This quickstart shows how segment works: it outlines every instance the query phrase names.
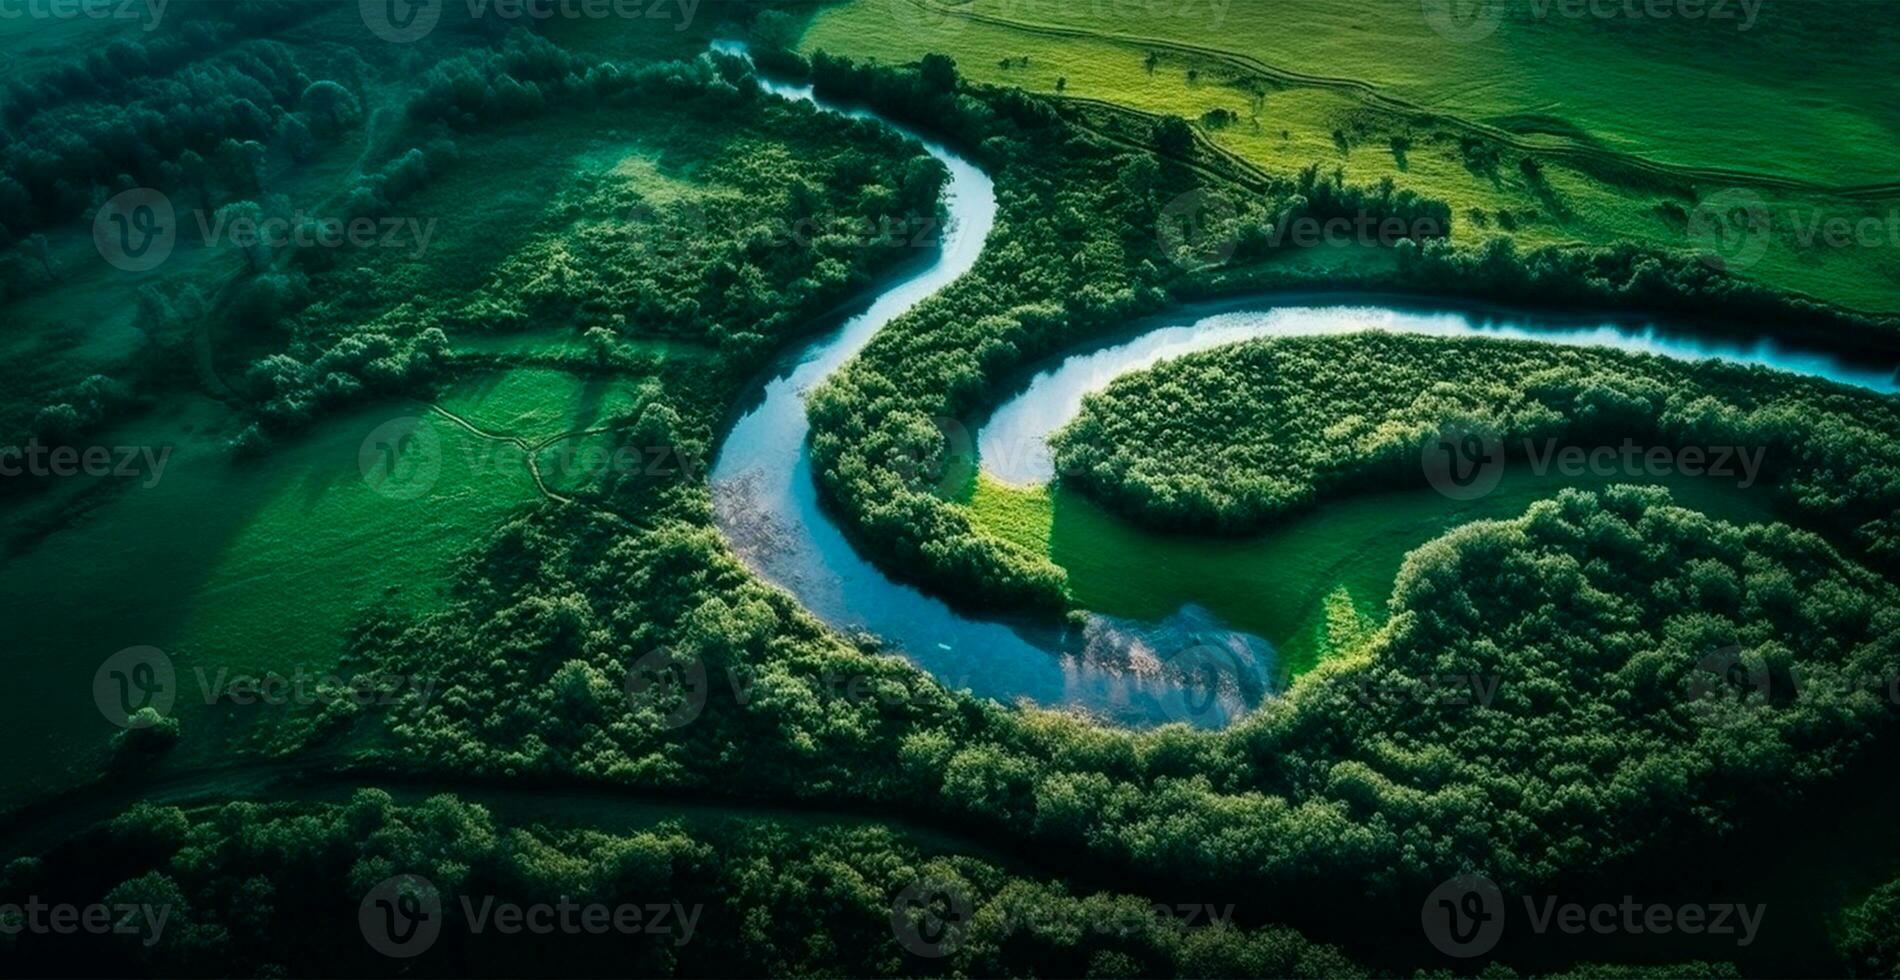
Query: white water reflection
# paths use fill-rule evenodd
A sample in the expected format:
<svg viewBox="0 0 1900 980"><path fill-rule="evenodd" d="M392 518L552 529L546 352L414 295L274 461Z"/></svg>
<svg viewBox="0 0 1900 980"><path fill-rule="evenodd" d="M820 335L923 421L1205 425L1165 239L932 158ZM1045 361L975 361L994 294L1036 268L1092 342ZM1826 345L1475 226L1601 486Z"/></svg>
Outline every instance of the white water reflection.
<svg viewBox="0 0 1900 980"><path fill-rule="evenodd" d="M1046 438L1076 418L1085 397L1122 376L1183 355L1249 340L1273 337L1336 336L1369 330L1437 337L1485 337L1618 350L1686 360L1717 359L1815 377L1886 393L1900 391L1893 370L1854 364L1830 354L1792 349L1767 339L1748 342L1665 331L1652 324L1551 324L1520 317L1489 317L1463 312L1409 310L1382 306L1332 305L1233 309L1202 316L1183 314L1160 320L1130 341L1072 355L1034 376L1022 392L1003 403L984 424L977 440L983 471L1009 484L1024 485L1047 483L1055 474Z"/></svg>

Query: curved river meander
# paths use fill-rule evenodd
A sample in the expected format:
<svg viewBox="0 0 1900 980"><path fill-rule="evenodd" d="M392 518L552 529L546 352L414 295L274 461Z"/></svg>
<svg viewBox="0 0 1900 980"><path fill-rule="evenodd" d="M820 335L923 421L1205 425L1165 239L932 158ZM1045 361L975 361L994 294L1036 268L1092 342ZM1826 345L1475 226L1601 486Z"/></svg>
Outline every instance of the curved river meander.
<svg viewBox="0 0 1900 980"><path fill-rule="evenodd" d="M805 396L891 321L971 269L995 221L997 204L989 177L943 145L894 123L950 169L948 232L940 252L883 291L836 330L793 351L775 368L758 401L736 421L721 447L712 476L718 525L747 563L836 629L868 632L954 688L966 688L978 696L1087 710L1111 722L1140 725L1183 719L1204 725L1224 725L1256 702L1275 669L1275 650L1266 640L1226 626L1217 615L1189 603L1164 616L1133 619L1091 614L1083 627L1009 623L973 617L886 575L859 554L819 503L806 444ZM1071 355L1026 380L981 429L976 444L985 473L1007 484L1038 484L1052 475L1043 439L1075 416L1083 397L1120 376L1170 357L1251 338L1335 334L1375 329L1448 337L1484 336L1621 349L1687 359L1719 357L1888 392L1896 391L1894 376L1823 354L1791 350L1768 341L1742 343L1671 333L1649 324L1516 319L1475 313L1410 309L1397 305L1273 305L1254 299L1184 310L1134 326L1125 339ZM766 83L774 93L852 116L878 118L867 110L827 105L806 88ZM1210 674L1237 675L1241 682L1207 685Z"/></svg>

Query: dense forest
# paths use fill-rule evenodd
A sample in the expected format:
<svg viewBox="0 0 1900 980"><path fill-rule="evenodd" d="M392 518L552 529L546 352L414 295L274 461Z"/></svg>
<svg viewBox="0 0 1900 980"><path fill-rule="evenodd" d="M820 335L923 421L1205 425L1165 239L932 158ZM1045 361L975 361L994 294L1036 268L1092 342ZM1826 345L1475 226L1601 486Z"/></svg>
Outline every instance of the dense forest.
<svg viewBox="0 0 1900 980"><path fill-rule="evenodd" d="M989 706L949 693L897 660L854 649L826 633L776 591L754 584L708 533L669 528L601 551L580 525L533 520L508 531L482 564L464 609L419 627L381 626L364 644L396 653L390 669L427 673L455 664L485 663L393 729L408 748L389 760L435 759L462 772L543 776L569 773L630 784L809 799L848 799L947 816L1085 853L1163 879L1299 894L1308 911L1373 893L1407 893L1462 868L1481 867L1508 887L1529 887L1636 857L1666 863L1670 843L1719 839L1752 812L1776 812L1864 756L1893 716L1877 680L1900 668L1894 587L1842 559L1818 538L1777 525L1729 526L1672 506L1661 492L1630 488L1606 498L1572 493L1510 523L1474 525L1412 557L1394 590L1389 624L1358 654L1301 679L1289 695L1224 733L1114 732L1066 715ZM627 660L653 651L706 672L705 699L683 715L679 689L648 689L629 708L619 678ZM1704 698L1699 663L1728 648L1775 679L1772 700ZM1404 695L1439 674L1496 677L1498 700L1482 708Z"/></svg>
<svg viewBox="0 0 1900 980"><path fill-rule="evenodd" d="M0 905L28 899L167 910L159 930L132 916L136 931L85 947L84 961L73 961L71 945L31 934L0 933L0 953L26 972L300 975L378 975L393 962L359 938L357 901L391 878L416 875L434 890L439 930L416 951L423 976L511 976L554 971L564 976L915 975L949 971L978 975L1193 975L1364 976L1346 956L1281 927L1243 928L1158 914L1152 903L1128 894L1084 894L974 858L925 850L899 832L876 825L779 824L761 819L659 823L635 830L598 830L503 823L483 807L445 794L405 807L381 791L362 790L340 805L233 804L194 811L139 805L40 858L17 859L0 872ZM509 931L479 913L498 906L561 905L639 908L642 928L586 930L577 914L555 937ZM918 890L918 915L968 910L941 937L920 923L911 949L893 928L891 895Z"/></svg>
<svg viewBox="0 0 1900 980"><path fill-rule="evenodd" d="M731 564L720 577L717 542L681 529L633 537L601 557L582 526L516 527L483 563L482 591L457 612L374 644L460 665L435 701L387 708L398 744L380 764L403 769L543 779L566 775L627 785L760 798L850 801L992 832L1136 873L1163 894L1253 895L1255 914L1324 927L1372 898L1415 896L1456 870L1479 868L1509 889L1549 887L1640 859L1660 875L1673 854L1697 854L1759 817L1786 812L1863 761L1888 730L1893 711L1877 681L1900 670L1900 623L1892 587L1843 561L1817 538L1779 526L1732 527L1671 506L1664 494L1632 488L1606 497L1569 493L1512 522L1471 525L1412 557L1393 593L1390 624L1361 649L1305 677L1286 698L1223 734L1113 732L1064 715L987 707L946 692L899 661L851 650ZM678 689L650 689L630 701L617 676L626 657L654 642L709 671L704 709L682 715ZM1493 694L1482 704L1420 695L1441 676L1491 677ZM142 869L88 843L88 886L103 891ZM1734 650L1736 671L1710 673L1709 656ZM830 681L839 676L868 677L869 687L846 691ZM319 834L306 819L282 848ZM573 873L599 874L597 848ZM1285 946L1268 961L1298 971ZM371 877L398 871L393 862L372 862ZM484 624L464 636L456 621Z"/></svg>
<svg viewBox="0 0 1900 980"><path fill-rule="evenodd" d="M555 328L586 336L597 355L592 368L612 373L631 340L682 339L718 349L728 385L754 372L774 348L870 283L874 274L912 257L918 230L934 227L942 168L880 126L826 121L813 109L761 96L742 60L717 55L628 69L579 57L531 34L514 34L496 50L449 61L433 68L407 106L412 145L382 171L365 178L348 200L351 212L378 213L456 163L458 136L521 127L541 117L566 116L630 127L717 193L648 202L618 182L584 179L563 190L544 231L507 257L472 291L417 282L422 267L391 271L381 258L334 267L327 252L305 253L324 265L306 272L307 263L257 277L258 289L286 280L294 302L270 304L270 320L292 339L286 351L254 363L245 380L261 424L246 436L247 445L306 424L321 409L369 395L421 389L440 377L447 338Z"/></svg>
<svg viewBox="0 0 1900 980"><path fill-rule="evenodd" d="M123 381L96 375L52 390L16 390L5 414L20 442L71 443L150 403L152 394L206 382L199 358L214 357L212 393L235 403L253 422L234 441L238 452L255 454L337 408L398 395L426 396L463 371L506 368L492 357L460 364L450 339L549 328L585 335L596 354L561 366L596 373L643 368L636 342L654 337L684 340L719 349L716 377L699 382L724 389L752 374L776 346L867 285L878 272L916 257L916 245L934 226L942 168L879 125L823 120L814 109L760 96L737 58L627 66L580 57L531 34L517 33L484 51L447 58L427 72L400 108L405 125L332 205L340 220L387 216L466 163L457 141L504 138L543 117L626 126L718 193L646 202L619 183L586 178L567 188L533 237L474 288L439 282L425 253L394 264L382 252L260 244L249 247L231 281L212 291L196 284L147 286L135 321L152 354ZM323 134L364 126L359 96L333 81L310 81L299 74L279 86ZM293 215L291 203L256 180L226 176L194 185L208 210L260 220ZM83 198L117 186L85 180L87 171L42 161L27 141L10 145L24 168L42 166ZM701 407L692 423L710 429L724 411L720 402ZM41 128L70 142L76 138L43 112ZM294 74L295 63L278 48L278 54L264 64ZM49 80L36 88L49 103L59 88ZM254 162L262 176L271 157L260 149Z"/></svg>
<svg viewBox="0 0 1900 980"><path fill-rule="evenodd" d="M1063 476L1122 512L1163 527L1254 528L1330 492L1421 481L1420 449L1450 421L1516 437L1757 446L1791 524L1730 525L1679 507L1656 488L1564 493L1510 520L1470 524L1409 556L1389 597L1387 622L1227 730L1133 729L957 692L866 636L833 631L745 565L711 523L712 490L694 467L624 474L517 508L478 539L433 603L376 602L355 621L340 669L433 679L385 705L340 699L298 711L260 739L272 765L322 757L347 778L598 788L642 800L848 808L865 823L769 818L605 828L506 820L452 795L407 805L369 789L344 802L135 808L0 871L0 905L31 899L166 906L163 939L86 945L0 931L0 954L34 973L385 975L397 967L361 940L360 904L395 875L426 876L446 901L487 895L511 903L659 901L704 909L692 943L670 935L521 942L451 920L417 974L1355 976L1437 964L1417 938L1419 900L1450 875L1481 872L1509 891L1609 889L1632 866L1667 881L1758 825L1850 788L1893 742L1887 680L1900 675L1900 594L1882 573L1900 563L1900 424L1889 399L1770 373L1530 345L1363 336L1244 345L1174 362L1110 388L1058 441ZM215 328L238 451L277 453L344 407L432 397L447 381L529 365L626 385L637 397L603 426L612 441L709 459L746 383L793 340L934 242L946 172L910 141L760 93L744 59L715 54L629 65L522 31L405 57L412 83L376 117L363 79L318 69L267 35L304 17L302 4L245 3L139 50L112 47L10 89L0 208L13 237L8 296L56 288L29 237L130 182L151 181L215 208L274 214L273 173L324 147L363 157L331 201L339 214L381 216L445 195L515 138L583 154L555 136L614 126L633 146L666 147L644 195L595 171L549 189L534 216L472 223L467 238L502 251L483 264L297 249L235 255L208 285L149 290L139 310L157 369L125 380L81 377L14 393L4 424L49 439L78 439L197 383L188 334ZM1173 203L1212 180L1179 119L1126 146L1073 126L1049 98L964 83L947 56L897 67L762 48L761 63L930 130L994 174L1001 214L975 270L894 323L810 399L813 469L825 502L885 569L984 610L1064 610L1064 573L1041 556L981 533L939 490L949 455L940 421L977 414L1027 364L1184 298L1303 281L1275 253L1287 222L1352 214L1451 229L1445 204L1312 166L1220 211L1233 251L1209 268L1156 233ZM1788 334L1886 330L1885 321L1769 295L1684 258L1634 250L1517 252L1424 234L1393 239L1388 287L1639 307L1744 304L1788 314ZM1855 901L1823 966L1891 974L1900 892L1891 884ZM892 902L922 883L973 908L945 957L908 948ZM138 787L202 732L175 720L119 737L101 787ZM1721 975L1732 966L1653 954L1634 965L1573 967L1578 975ZM1182 898L1242 908L1232 925L1157 921L1152 907ZM535 353L480 352L479 343L543 332L578 344ZM1444 678L1483 681L1483 703L1432 696ZM68 131L120 148L101 158L76 151ZM123 118L78 109L90 99L126 106Z"/></svg>
<svg viewBox="0 0 1900 980"><path fill-rule="evenodd" d="M1159 903L1112 890L1087 893L982 859L950 853L876 824L703 817L611 830L503 821L480 805L445 794L404 806L380 790L363 790L337 804L235 804L190 810L140 804L41 857L15 860L0 871L0 902L99 903L114 909L114 930L75 961L70 948L36 934L0 933L0 948L16 966L60 972L378 975L392 962L357 935L379 933L373 907L340 898L410 887L430 930L407 940L418 976L509 976L552 971L566 976L935 975L1360 977L1374 975L1333 947L1314 943L1285 926L1247 927L1229 922L1234 906ZM1693 962L1643 969L1578 966L1572 976L1726 975L1723 965ZM587 919L588 909L629 910L639 918ZM510 924L503 909L517 910L546 933Z"/></svg>
<svg viewBox="0 0 1900 980"><path fill-rule="evenodd" d="M1391 271L1343 282L1282 268L1272 261L1275 248L1295 248L1269 230L1279 222L1344 213L1431 228L1443 204L1378 188L1352 188L1312 168L1277 183L1262 197L1242 196L1190 166L1193 149L1157 131L1147 152L1086 135L1016 89L956 88L954 66L941 58L910 75L843 63L819 53L810 70L821 90L866 101L902 118L929 119L997 173L1002 218L975 270L884 330L866 351L815 394L812 405L814 463L824 492L866 546L890 569L957 601L985 608L1063 609L1064 572L1043 558L974 528L965 512L941 498L943 474L955 466L945 435L947 419L965 428L1026 365L1087 337L1104 335L1172 301L1266 287L1357 286L1640 309L1721 308L1732 301L1780 318L1779 333L1837 344L1882 342L1893 323L1760 290L1695 260L1631 248L1518 253L1508 238L1464 246L1436 236L1394 238ZM1864 498L1838 506L1809 494L1811 506L1831 510L1875 552L1890 551L1891 490L1871 489ZM1163 228L1183 195L1213 194L1233 203L1209 208L1215 223L1197 230L1185 261ZM1856 479L1882 483L1877 467Z"/></svg>
<svg viewBox="0 0 1900 980"><path fill-rule="evenodd" d="M1508 459L1547 459L1554 446L1668 448L1697 447L1706 468L1717 451L1727 455L1728 483L1772 486L1798 524L1832 531L1879 568L1894 569L1900 558L1900 421L1890 397L1762 369L1517 341L1451 340L1367 333L1343 338L1266 339L1185 357L1123 379L1087 401L1079 417L1052 440L1060 476L1123 513L1160 526L1246 531L1305 506L1355 490L1424 485L1432 446L1449 431L1492 440ZM1747 460L1758 461L1758 472L1744 473ZM1628 475L1639 481L1641 460Z"/></svg>

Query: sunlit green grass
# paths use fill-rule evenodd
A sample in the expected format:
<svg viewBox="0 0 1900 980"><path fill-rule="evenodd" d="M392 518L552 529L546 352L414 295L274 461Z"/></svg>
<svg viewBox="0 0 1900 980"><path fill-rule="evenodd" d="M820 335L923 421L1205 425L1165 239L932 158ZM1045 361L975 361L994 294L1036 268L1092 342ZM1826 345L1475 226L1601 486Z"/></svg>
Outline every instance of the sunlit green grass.
<svg viewBox="0 0 1900 980"><path fill-rule="evenodd" d="M1134 39L1064 37L956 17L935 17L921 24L903 13L909 0L859 0L823 8L810 19L800 47L886 61L911 61L932 50L952 54L961 71L976 80L1195 119L1220 108L1238 121L1202 130L1219 145L1269 173L1290 174L1313 163L1342 170L1352 183L1372 184L1388 176L1401 186L1452 205L1454 240L1510 233L1523 246L1641 242L1668 249L1696 249L1681 218L1665 214L1667 206L1694 210L1689 184L1606 176L1547 157L1540 159L1547 187L1534 186L1518 171L1521 152L1503 148L1497 168L1468 166L1461 140L1468 135L1430 112L1455 112L1535 141L1600 146L1667 163L1769 173L1828 185L1892 180L1890 105L1881 94L1889 73L1844 74L1839 85L1816 91L1808 74L1846 72L1837 62L1821 68L1806 45L1830 36L1810 23L1800 38L1747 42L1765 77L1790 77L1789 89L1733 77L1733 65L1699 39L1677 38L1681 51L1627 28L1613 37L1549 22L1515 31L1509 23L1484 44L1450 45L1423 25L1414 2L1405 17L1391 15L1387 1L1296 0L1251 8L1233 3L1220 30L1197 30L1184 8L1179 17L1149 16L1117 5L972 3L968 8L1109 34L1161 38L1251 56L1275 66L1364 80L1427 108L1415 111L1369 101L1363 93L1276 80L1198 55L1149 48ZM1900 240L1886 232L1873 246L1803 242L1801 236L1817 219L1886 219L1900 202L1831 199L1808 193L1755 188L1774 219L1777 238L1745 276L1857 309L1900 310ZM1863 4L1836 4L1801 21L1850 21ZM1708 195L1729 186L1718 181L1693 181L1694 194Z"/></svg>
<svg viewBox="0 0 1900 980"><path fill-rule="evenodd" d="M1367 82L1390 96L1436 111L1526 131L1579 134L1589 141L1671 163L1785 174L1830 184L1892 181L1894 81L1890 53L1900 40L1900 20L1888 6L1856 0L1765 0L1751 22L1739 2L1705 5L1721 15L1692 18L1628 16L1626 4L1597 4L1618 16L1566 16L1561 3L1442 4L1432 0L1276 0L1271 3L1183 0L1155 3L1063 3L1050 0L971 0L948 6L1017 23L1077 29L1104 36L1174 42L1244 55L1286 72ZM1061 57L1020 33L1012 42L964 18L921 12L906 0L857 0L825 9L809 42L848 51L850 42L896 44L987 53L986 64L1005 56ZM1435 30L1426 12L1434 6L1500 14L1494 29L1462 41Z"/></svg>
<svg viewBox="0 0 1900 980"><path fill-rule="evenodd" d="M1014 487L980 476L968 494L968 506L981 529L1045 555L1067 571L1071 596L1079 606L1105 614L1155 622L1192 603L1210 610L1233 628L1262 636L1276 647L1282 667L1297 675L1329 652L1326 634L1329 597L1345 597L1362 618L1382 623L1386 599L1405 554L1459 525L1477 520L1520 517L1530 504L1567 488L1596 489L1626 480L1539 475L1525 464L1511 466L1495 491L1475 501L1456 502L1428 488L1349 495L1296 515L1255 536L1225 537L1152 532L1110 513L1064 486ZM1726 520L1745 522L1771 519L1769 495L1759 489L1738 490L1732 482L1680 477L1645 481L1670 487L1678 504Z"/></svg>

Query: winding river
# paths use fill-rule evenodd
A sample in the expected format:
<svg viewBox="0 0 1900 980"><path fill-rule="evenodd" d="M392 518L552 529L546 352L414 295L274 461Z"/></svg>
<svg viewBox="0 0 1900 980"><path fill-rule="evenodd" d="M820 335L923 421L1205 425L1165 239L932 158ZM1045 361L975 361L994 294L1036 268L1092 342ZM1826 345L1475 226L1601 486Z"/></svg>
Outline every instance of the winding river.
<svg viewBox="0 0 1900 980"><path fill-rule="evenodd" d="M792 593L810 611L842 632L871 634L950 686L999 701L1081 709L1113 723L1140 725L1183 720L1206 727L1225 725L1259 702L1279 675L1272 643L1225 625L1215 614L1189 603L1161 617L1127 618L1090 614L1080 626L1016 623L972 617L888 576L858 553L819 502L807 447L805 396L889 323L972 268L996 219L997 202L990 178L944 145L889 120L950 170L946 204L950 218L942 247L829 333L787 354L770 373L759 398L735 422L720 448L712 475L717 523L734 548L759 575ZM1255 298L1183 310L1135 325L1124 339L1068 356L1027 378L982 427L976 442L982 466L988 475L1007 484L1045 484L1053 473L1043 439L1075 416L1084 395L1166 358L1257 337L1327 335L1374 329L1447 337L1484 336L1614 348L1688 359L1720 357L1894 393L1895 377L1824 354L1789 349L1766 340L1747 344L1676 334L1646 323L1555 321L1377 305L1270 305ZM865 109L827 104L808 88L764 81L773 93L858 118L880 118Z"/></svg>

